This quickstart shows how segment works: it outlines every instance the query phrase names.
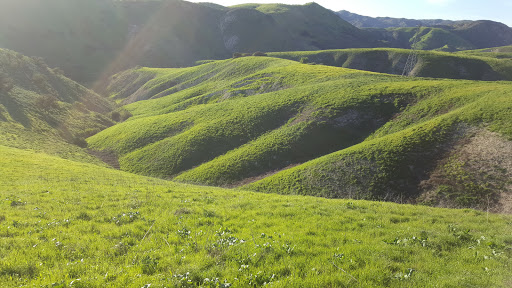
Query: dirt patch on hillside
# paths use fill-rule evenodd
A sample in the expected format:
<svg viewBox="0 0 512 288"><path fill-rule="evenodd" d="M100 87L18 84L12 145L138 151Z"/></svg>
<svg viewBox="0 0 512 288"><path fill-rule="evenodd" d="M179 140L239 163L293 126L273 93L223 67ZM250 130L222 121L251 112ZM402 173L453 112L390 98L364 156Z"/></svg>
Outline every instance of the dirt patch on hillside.
<svg viewBox="0 0 512 288"><path fill-rule="evenodd" d="M498 213L512 213L512 142L505 139L498 134L484 129L473 128L464 139L458 142L448 156L440 161L428 180L423 181L420 185L424 192L419 200L438 206L455 208L468 207Z"/></svg>

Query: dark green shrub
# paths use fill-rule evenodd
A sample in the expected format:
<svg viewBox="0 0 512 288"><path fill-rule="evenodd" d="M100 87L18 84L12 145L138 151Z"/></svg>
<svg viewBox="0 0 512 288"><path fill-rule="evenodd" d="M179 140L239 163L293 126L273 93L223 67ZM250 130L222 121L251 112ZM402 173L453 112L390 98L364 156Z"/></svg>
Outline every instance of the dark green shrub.
<svg viewBox="0 0 512 288"><path fill-rule="evenodd" d="M125 121L129 118L133 116L130 112L126 110L122 110L120 113L120 120L121 122Z"/></svg>
<svg viewBox="0 0 512 288"><path fill-rule="evenodd" d="M121 118L121 114L119 112L115 111L114 110L111 114L111 119L116 122L119 122Z"/></svg>
<svg viewBox="0 0 512 288"><path fill-rule="evenodd" d="M32 78L32 82L40 89L45 89L46 87L46 78L43 74L39 73L35 73Z"/></svg>
<svg viewBox="0 0 512 288"><path fill-rule="evenodd" d="M239 58L243 56L241 53L235 52L237 53L233 53L233 57L232 58L234 59Z"/></svg>
<svg viewBox="0 0 512 288"><path fill-rule="evenodd" d="M35 61L33 62L40 67L44 68L48 68L47 64L45 63L44 58L40 57L33 57L31 58Z"/></svg>
<svg viewBox="0 0 512 288"><path fill-rule="evenodd" d="M72 144L76 145L82 148L86 148L88 145L88 144L84 138L82 137L77 137L79 136L75 137L71 140Z"/></svg>
<svg viewBox="0 0 512 288"><path fill-rule="evenodd" d="M262 52L258 51L254 53L253 52L252 56L266 56L268 55Z"/></svg>
<svg viewBox="0 0 512 288"><path fill-rule="evenodd" d="M54 74L63 75L64 75L64 71L60 68L58 67L56 67L52 69L52 71Z"/></svg>
<svg viewBox="0 0 512 288"><path fill-rule="evenodd" d="M300 59L300 63L305 64L309 63L309 58L307 57L303 57Z"/></svg>
<svg viewBox="0 0 512 288"><path fill-rule="evenodd" d="M50 111L50 110L59 108L58 100L55 96L47 94L43 95L42 95L38 98L37 98L35 103L37 108L44 111Z"/></svg>
<svg viewBox="0 0 512 288"><path fill-rule="evenodd" d="M13 81L6 73L0 72L0 92L5 92L7 93L12 90L14 86L14 82Z"/></svg>
<svg viewBox="0 0 512 288"><path fill-rule="evenodd" d="M91 137L92 136L100 132L101 130L98 128L89 128L80 133L80 137L85 138Z"/></svg>

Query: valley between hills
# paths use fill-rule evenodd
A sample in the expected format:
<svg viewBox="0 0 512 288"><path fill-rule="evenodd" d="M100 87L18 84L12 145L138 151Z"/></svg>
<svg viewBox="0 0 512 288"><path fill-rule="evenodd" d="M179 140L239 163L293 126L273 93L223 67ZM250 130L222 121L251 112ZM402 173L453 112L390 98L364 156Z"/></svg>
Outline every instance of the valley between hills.
<svg viewBox="0 0 512 288"><path fill-rule="evenodd" d="M0 287L491 287L512 286L512 28L493 21L421 21L421 27L404 27L419 20L365 17L341 11L336 13L318 5L248 4L226 7L215 4L180 1L10 1L0 5Z"/></svg>

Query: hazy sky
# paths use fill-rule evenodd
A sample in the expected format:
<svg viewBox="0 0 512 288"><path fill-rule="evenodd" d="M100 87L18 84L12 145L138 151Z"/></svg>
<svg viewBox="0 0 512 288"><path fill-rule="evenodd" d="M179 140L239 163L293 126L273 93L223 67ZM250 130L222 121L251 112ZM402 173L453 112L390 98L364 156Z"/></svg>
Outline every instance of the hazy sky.
<svg viewBox="0 0 512 288"><path fill-rule="evenodd" d="M324 7L335 11L344 10L363 15L373 17L384 16L401 18L424 19L468 20L492 20L504 23L512 27L512 0L317 0L316 2ZM308 0L249 0L245 1L241 0L204 0L191 2L212 2L227 6L244 3L271 3L302 4L314 1Z"/></svg>

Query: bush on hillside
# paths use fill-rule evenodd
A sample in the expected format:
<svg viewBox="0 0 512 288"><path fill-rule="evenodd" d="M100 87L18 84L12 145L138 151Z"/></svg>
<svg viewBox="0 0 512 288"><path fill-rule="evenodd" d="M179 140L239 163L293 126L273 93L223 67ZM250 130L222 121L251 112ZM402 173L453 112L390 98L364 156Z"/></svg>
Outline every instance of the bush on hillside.
<svg viewBox="0 0 512 288"><path fill-rule="evenodd" d="M12 90L14 86L14 82L13 81L6 73L0 72L0 92L5 92L7 93Z"/></svg>
<svg viewBox="0 0 512 288"><path fill-rule="evenodd" d="M79 138L83 138L84 139L92 136L102 131L98 128L87 128L89 129L85 129L83 132L79 133L75 139Z"/></svg>
<svg viewBox="0 0 512 288"><path fill-rule="evenodd" d="M56 68L51 69L54 74L60 75L64 75L64 71L59 67L54 67Z"/></svg>
<svg viewBox="0 0 512 288"><path fill-rule="evenodd" d="M33 61L34 59L35 64L42 68L48 68L48 66L45 61L44 58L40 57L32 57Z"/></svg>
<svg viewBox="0 0 512 288"><path fill-rule="evenodd" d="M309 63L309 58L307 57L303 57L300 59L300 63L305 64Z"/></svg>
<svg viewBox="0 0 512 288"><path fill-rule="evenodd" d="M126 120L132 116L132 114L128 111L123 109L121 110L111 112L110 117L113 121L118 122L122 122Z"/></svg>
<svg viewBox="0 0 512 288"><path fill-rule="evenodd" d="M243 56L241 53L236 52L235 54L234 52L232 58L234 59L239 58Z"/></svg>
<svg viewBox="0 0 512 288"><path fill-rule="evenodd" d="M77 136L72 139L71 143L78 146L82 148L87 148L88 144L86 140L84 138L80 137Z"/></svg>
<svg viewBox="0 0 512 288"><path fill-rule="evenodd" d="M119 122L121 118L120 116L121 116L119 112L115 111L114 110L111 114L111 119L116 122Z"/></svg>
<svg viewBox="0 0 512 288"><path fill-rule="evenodd" d="M39 73L35 73L32 78L32 82L40 89L45 89L46 87L46 78L43 74Z"/></svg>
<svg viewBox="0 0 512 288"><path fill-rule="evenodd" d="M262 52L258 51L254 53L253 52L252 56L266 56L268 55Z"/></svg>
<svg viewBox="0 0 512 288"><path fill-rule="evenodd" d="M59 108L58 100L55 96L47 94L45 94L36 99L36 107L44 111L48 111Z"/></svg>

